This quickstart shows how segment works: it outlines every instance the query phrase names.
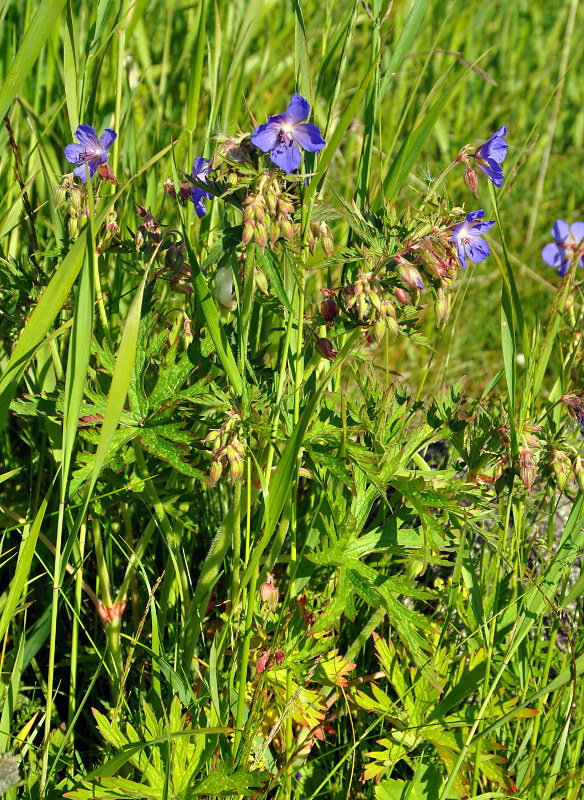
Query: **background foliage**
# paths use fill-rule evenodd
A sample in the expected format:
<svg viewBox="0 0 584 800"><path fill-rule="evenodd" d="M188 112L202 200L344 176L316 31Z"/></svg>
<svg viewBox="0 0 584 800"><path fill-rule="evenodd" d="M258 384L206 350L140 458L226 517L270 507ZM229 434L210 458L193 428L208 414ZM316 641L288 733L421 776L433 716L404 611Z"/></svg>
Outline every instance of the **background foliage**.
<svg viewBox="0 0 584 800"><path fill-rule="evenodd" d="M582 220L581 157L584 135L579 2L377 2L219 2L4 0L0 13L0 187L1 652L0 749L17 755L22 781L14 786L14 763L0 759L0 787L11 797L353 797L413 800L461 797L571 798L582 794L584 715L581 617L582 483L581 438L560 398L581 398L581 294L574 268L563 283L539 258L555 219ZM399 315L400 333L363 343L354 311L328 328L320 312L323 288L352 283L375 247L395 254L402 230L427 230L433 219L459 220L478 205L501 223L489 235L492 257L457 276L448 323L438 328L428 280L415 312ZM299 232L295 243L242 249L241 204L258 186L265 160L241 169L229 157L229 140L284 109L294 90L307 97L327 144L309 186L290 184ZM109 162L121 184L102 184L97 198L55 191L69 167L62 151L80 122L118 131ZM477 202L455 168L429 204L422 201L465 144L479 145L506 123L509 145L503 189L489 193L483 176ZM184 181L195 156L214 154L225 198L210 202L204 219L173 202L163 184ZM218 269L240 273L234 310L219 308L212 291ZM336 250L307 246L310 219L330 225ZM329 366L315 351L315 337L330 335L339 354ZM214 480L211 465L223 455L222 479ZM137 204L161 222L149 229Z"/></svg>

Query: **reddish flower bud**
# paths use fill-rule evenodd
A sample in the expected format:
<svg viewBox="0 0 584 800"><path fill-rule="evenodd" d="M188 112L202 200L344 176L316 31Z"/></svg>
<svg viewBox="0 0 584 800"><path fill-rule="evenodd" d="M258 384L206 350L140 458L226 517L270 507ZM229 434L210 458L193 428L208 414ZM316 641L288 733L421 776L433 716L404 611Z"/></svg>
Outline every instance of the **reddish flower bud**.
<svg viewBox="0 0 584 800"><path fill-rule="evenodd" d="M315 345L317 352L324 358L332 362L336 357L338 353L334 348L332 344L329 339L323 338L318 338Z"/></svg>
<svg viewBox="0 0 584 800"><path fill-rule="evenodd" d="M108 163L103 163L98 166L97 171L99 178L103 181L109 182L114 185L118 185L118 181L113 171Z"/></svg>
<svg viewBox="0 0 584 800"><path fill-rule="evenodd" d="M531 489L535 481L537 473L537 468L531 451L526 447L524 447L519 456L519 464L520 476L527 491L531 494Z"/></svg>
<svg viewBox="0 0 584 800"><path fill-rule="evenodd" d="M395 288L394 294L395 298L403 305L411 305L410 299L408 295L403 288Z"/></svg>
<svg viewBox="0 0 584 800"><path fill-rule="evenodd" d="M328 296L322 302L320 306L320 312L326 323L329 326L333 324L335 320L338 313L338 307L336 302L332 297Z"/></svg>
<svg viewBox="0 0 584 800"><path fill-rule="evenodd" d="M464 175L464 181L467 186L475 195L478 199L477 187L478 189L478 175L475 169L474 169L467 163Z"/></svg>

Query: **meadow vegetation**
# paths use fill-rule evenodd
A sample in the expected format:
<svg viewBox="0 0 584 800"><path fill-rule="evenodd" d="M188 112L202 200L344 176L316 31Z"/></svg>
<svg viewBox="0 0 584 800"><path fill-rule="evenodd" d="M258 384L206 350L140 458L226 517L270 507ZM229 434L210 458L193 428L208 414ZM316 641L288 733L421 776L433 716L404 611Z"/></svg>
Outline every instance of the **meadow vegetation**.
<svg viewBox="0 0 584 800"><path fill-rule="evenodd" d="M504 798L578 800L584 794L584 648L581 555L584 545L584 378L582 328L584 85L583 10L577 1L329 0L120 0L2 0L0 8L0 792L12 800L248 797L257 800L435 800Z"/></svg>

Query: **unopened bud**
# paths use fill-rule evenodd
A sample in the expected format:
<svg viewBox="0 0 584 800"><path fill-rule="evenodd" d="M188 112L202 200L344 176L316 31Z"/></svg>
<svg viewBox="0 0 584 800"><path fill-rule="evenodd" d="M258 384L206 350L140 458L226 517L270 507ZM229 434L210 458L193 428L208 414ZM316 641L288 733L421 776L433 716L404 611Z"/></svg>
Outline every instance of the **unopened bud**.
<svg viewBox="0 0 584 800"><path fill-rule="evenodd" d="M209 477L211 486L214 487L221 476L222 470L222 463L217 460L213 460L211 466L210 473Z"/></svg>
<svg viewBox="0 0 584 800"><path fill-rule="evenodd" d="M322 246L324 251L327 256L331 256L334 248L334 240L329 226L323 221L320 225L320 238Z"/></svg>
<svg viewBox="0 0 584 800"><path fill-rule="evenodd" d="M253 221L246 221L243 226L242 243L244 247L250 242L254 234L255 224Z"/></svg>
<svg viewBox="0 0 584 800"><path fill-rule="evenodd" d="M73 185L69 191L69 205L70 211L79 212L82 210L84 203L84 199L82 190L76 185Z"/></svg>
<svg viewBox="0 0 584 800"><path fill-rule="evenodd" d="M261 603L266 604L270 611L275 611L278 602L279 594L279 590L274 584L273 576L271 573L267 573L266 581L261 585L260 590Z"/></svg>
<svg viewBox="0 0 584 800"><path fill-rule="evenodd" d="M318 353L324 358L332 362L336 357L338 353L334 348L331 342L326 338L318 338L316 341L315 347Z"/></svg>
<svg viewBox="0 0 584 800"><path fill-rule="evenodd" d="M284 216L278 218L278 224L280 229L280 233L283 238L289 241L294 241L294 224L290 217L282 217Z"/></svg>
<svg viewBox="0 0 584 800"><path fill-rule="evenodd" d="M63 204L67 196L67 187L63 185L59 185L55 187L53 193L55 206L58 207Z"/></svg>
<svg viewBox="0 0 584 800"><path fill-rule="evenodd" d="M258 222L255 227L254 233L254 237L255 241L260 248L264 250L267 245L268 241L268 236L267 231L265 225Z"/></svg>
<svg viewBox="0 0 584 800"><path fill-rule="evenodd" d="M385 306L386 315L385 316L385 321L387 329L395 336L397 336L399 332L395 307L388 301L386 301Z"/></svg>
<svg viewBox="0 0 584 800"><path fill-rule="evenodd" d="M79 222L77 216L73 216L69 215L67 221L68 234L71 239L75 239L77 237L79 230Z"/></svg>
<svg viewBox="0 0 584 800"><path fill-rule="evenodd" d="M411 288L416 289L423 290L424 287L421 274L414 266L405 260L401 260L397 268L398 273L403 281L408 284Z"/></svg>
<svg viewBox="0 0 584 800"><path fill-rule="evenodd" d="M409 297L405 290L399 287L395 289L394 294L395 298L403 305L412 305Z"/></svg>
<svg viewBox="0 0 584 800"><path fill-rule="evenodd" d="M384 335L386 330L386 322L384 318L378 318L374 325L374 335L377 341L380 342Z"/></svg>
<svg viewBox="0 0 584 800"><path fill-rule="evenodd" d="M563 490L572 472L572 465L568 456L564 451L553 450L552 461L552 465L556 479L559 490Z"/></svg>
<svg viewBox="0 0 584 800"><path fill-rule="evenodd" d="M519 467L521 479L528 493L531 493L531 489L535 481L537 473L537 468L531 452L528 447L524 447L521 452L519 458Z"/></svg>
<svg viewBox="0 0 584 800"><path fill-rule="evenodd" d="M573 468L575 477L579 487L581 491L584 491L584 469L582 460L580 456L576 455L573 462Z"/></svg>
<svg viewBox="0 0 584 800"><path fill-rule="evenodd" d="M338 313L338 307L336 301L331 297L326 297L322 302L320 306L320 312L326 323L329 326L333 324L335 320Z"/></svg>
<svg viewBox="0 0 584 800"><path fill-rule="evenodd" d="M442 287L439 287L437 291L437 295L435 303L435 310L438 327L448 319L450 308L449 296Z"/></svg>
<svg viewBox="0 0 584 800"><path fill-rule="evenodd" d="M256 286L263 294L268 295L268 284L266 276L264 272L258 267L254 267L254 281Z"/></svg>
<svg viewBox="0 0 584 800"><path fill-rule="evenodd" d="M145 237L145 230L141 225L137 230L135 236L135 242L136 250L139 251L142 247L144 243Z"/></svg>
<svg viewBox="0 0 584 800"><path fill-rule="evenodd" d="M464 181L467 186L475 195L478 199L477 188L478 190L478 175L475 169L471 167L468 163L464 174Z"/></svg>

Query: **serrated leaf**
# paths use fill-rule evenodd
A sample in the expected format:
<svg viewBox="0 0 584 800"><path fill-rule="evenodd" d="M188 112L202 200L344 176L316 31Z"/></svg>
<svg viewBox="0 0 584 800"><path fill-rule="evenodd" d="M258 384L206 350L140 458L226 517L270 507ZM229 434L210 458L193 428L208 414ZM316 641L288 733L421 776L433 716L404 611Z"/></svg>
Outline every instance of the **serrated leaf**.
<svg viewBox="0 0 584 800"><path fill-rule="evenodd" d="M271 777L271 773L264 770L249 771L244 766L232 773L233 767L231 763L222 761L217 764L213 772L195 786L185 791L184 800L206 794L206 795L224 797L236 794L247 796L253 795L266 784Z"/></svg>

